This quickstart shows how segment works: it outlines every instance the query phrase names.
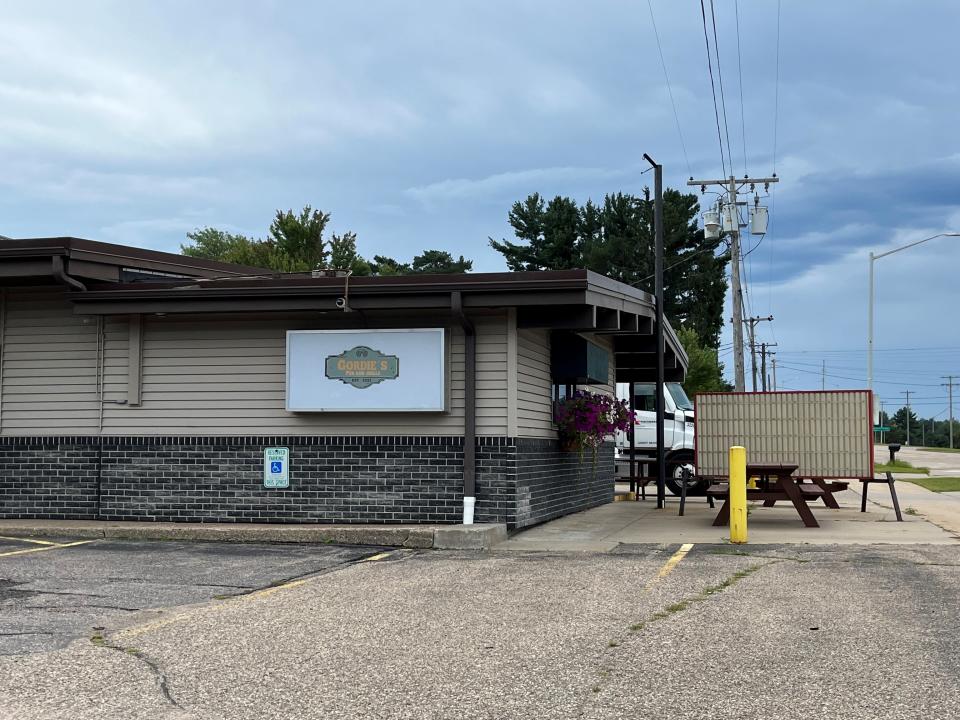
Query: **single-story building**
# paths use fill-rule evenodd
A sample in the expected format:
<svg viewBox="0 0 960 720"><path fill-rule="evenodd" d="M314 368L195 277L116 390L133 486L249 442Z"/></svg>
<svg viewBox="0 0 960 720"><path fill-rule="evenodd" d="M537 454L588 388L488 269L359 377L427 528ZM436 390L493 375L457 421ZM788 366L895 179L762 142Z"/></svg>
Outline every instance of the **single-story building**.
<svg viewBox="0 0 960 720"><path fill-rule="evenodd" d="M289 274L74 238L0 240L0 517L215 522L457 523L463 521L465 498L475 498L475 519L519 528L611 501L614 489L613 446L607 442L595 459L561 450L552 418L553 401L574 385L612 394L616 382L653 381L656 366L654 299L647 293L588 271L356 277L324 271ZM670 327L664 326L667 379L682 379L688 359Z"/></svg>

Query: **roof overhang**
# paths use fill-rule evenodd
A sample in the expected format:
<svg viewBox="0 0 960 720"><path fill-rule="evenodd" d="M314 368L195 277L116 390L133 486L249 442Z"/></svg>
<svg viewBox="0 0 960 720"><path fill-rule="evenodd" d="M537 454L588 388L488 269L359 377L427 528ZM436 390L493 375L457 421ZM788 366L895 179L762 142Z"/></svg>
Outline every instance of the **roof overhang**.
<svg viewBox="0 0 960 720"><path fill-rule="evenodd" d="M273 274L271 270L243 266L174 254L70 237L53 238L0 239L0 284L58 283L58 268L80 282L100 282L119 283L132 280L145 282L174 280L178 278L210 278Z"/></svg>
<svg viewBox="0 0 960 720"><path fill-rule="evenodd" d="M342 314L345 307L365 313L397 314L427 311L450 312L453 293L458 293L464 310L516 308L517 327L609 335L613 340L618 382L649 382L656 378L655 301L649 293L586 270L360 277L329 276L315 277L308 273L279 274L274 271L68 237L0 241L0 285L61 284L68 287L67 295L77 315L290 313L301 312ZM668 379L682 379L688 359L671 326L664 322L665 373Z"/></svg>
<svg viewBox="0 0 960 720"><path fill-rule="evenodd" d="M655 299L648 293L587 270L570 271L359 277L315 277L299 274L278 277L201 280L173 283L144 283L103 285L69 294L78 315L310 312L342 314L344 304L351 310L367 313L396 313L432 310L446 312L451 308L451 293L459 292L463 309L516 309L518 327L611 335L614 346L618 382L649 382L656 378ZM664 324L665 371L667 380L682 380L688 359L669 322Z"/></svg>

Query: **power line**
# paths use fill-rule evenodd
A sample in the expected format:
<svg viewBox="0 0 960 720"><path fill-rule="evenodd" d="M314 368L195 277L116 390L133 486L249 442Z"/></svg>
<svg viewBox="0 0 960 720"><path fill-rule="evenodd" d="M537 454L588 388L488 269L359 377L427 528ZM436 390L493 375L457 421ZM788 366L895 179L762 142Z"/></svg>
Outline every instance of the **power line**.
<svg viewBox="0 0 960 720"><path fill-rule="evenodd" d="M745 117L743 95L742 66L741 53L741 40L739 20L739 0L735 0L735 10L737 43L737 48L738 70L741 118L742 146L743 152L744 170L745 176L747 173L747 151L745 131Z"/></svg>
<svg viewBox="0 0 960 720"><path fill-rule="evenodd" d="M824 374L835 379L842 379L859 382L867 382L864 378L853 377L803 369L780 363L779 366L780 367L803 373L818 375ZM939 384L919 383L906 383L898 381L875 381L875 383L896 385L901 386L907 385L913 387L939 387Z"/></svg>
<svg viewBox="0 0 960 720"><path fill-rule="evenodd" d="M716 91L713 74L712 63L705 11L704 0L700 0L702 20L703 26L711 88L715 113L715 118L721 157L721 166L725 175L727 166L725 161L723 140L720 127L719 112L716 95Z"/></svg>
<svg viewBox="0 0 960 720"><path fill-rule="evenodd" d="M716 58L717 64L718 81L720 89L721 103L723 117L724 129L727 145L727 153L730 169L730 174L733 174L732 145L730 141L727 115L725 105L725 96L723 83L715 16L714 4L713 0L710 0L712 27L714 39L714 53Z"/></svg>
<svg viewBox="0 0 960 720"><path fill-rule="evenodd" d="M927 352L932 351L955 351L960 350L960 346L940 346L938 347L915 347L874 349L874 352L906 352L923 351ZM861 349L830 349L828 350L805 350L781 351L781 353L798 354L839 353L864 353L868 351Z"/></svg>
<svg viewBox="0 0 960 720"><path fill-rule="evenodd" d="M918 375L918 371L896 370L891 370L885 369L883 370L877 370L874 372L880 372L884 374L903 375L914 377ZM831 368L846 371L852 371L856 372L862 369L860 367L856 367L831 364ZM788 362L790 362L795 365L811 366L820 367L822 363L813 363L794 360Z"/></svg>
<svg viewBox="0 0 960 720"><path fill-rule="evenodd" d="M776 171L778 128L779 98L780 54L780 30L781 0L777 1L776 42L775 99L773 129L773 155L772 162L773 174L776 175ZM772 286L773 264L773 242L768 244L768 311L772 311ZM775 212L775 186L770 192L771 204L768 220L768 234L771 230L774 222ZM761 236L761 242L767 235Z"/></svg>
<svg viewBox="0 0 960 720"><path fill-rule="evenodd" d="M776 46L775 94L773 146L773 173L776 174L777 143L778 129L779 93L780 59L780 28L781 6L781 0L777 1Z"/></svg>
<svg viewBox="0 0 960 720"><path fill-rule="evenodd" d="M676 125L688 173L692 174L684 139L680 124L677 110L664 58L660 39L652 7L651 0L647 0L648 7L655 36L660 59L672 107Z"/></svg>
<svg viewBox="0 0 960 720"><path fill-rule="evenodd" d="M708 247L688 253L680 259L664 268L664 272L677 267L694 259L698 256L709 252L713 253L713 248ZM650 274L631 283L632 287L638 284L654 278L654 274Z"/></svg>

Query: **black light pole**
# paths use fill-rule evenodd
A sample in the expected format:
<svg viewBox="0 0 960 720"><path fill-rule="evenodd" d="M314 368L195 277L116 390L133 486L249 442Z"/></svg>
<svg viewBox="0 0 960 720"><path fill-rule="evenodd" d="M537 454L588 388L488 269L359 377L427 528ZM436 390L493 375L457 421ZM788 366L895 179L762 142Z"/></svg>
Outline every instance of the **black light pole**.
<svg viewBox="0 0 960 720"><path fill-rule="evenodd" d="M655 242L656 349L657 361L657 375L655 397L657 458L657 509L665 507L665 459L664 436L664 345L663 286L663 259L664 249L663 226L662 169L646 152L643 157L650 163L655 173L655 193L654 216Z"/></svg>

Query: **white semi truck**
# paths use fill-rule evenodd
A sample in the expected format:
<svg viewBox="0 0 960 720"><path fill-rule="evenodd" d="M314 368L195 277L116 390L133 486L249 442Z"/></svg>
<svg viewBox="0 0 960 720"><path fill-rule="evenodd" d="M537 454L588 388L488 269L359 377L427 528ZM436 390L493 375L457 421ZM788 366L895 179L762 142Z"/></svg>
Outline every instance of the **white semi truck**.
<svg viewBox="0 0 960 720"><path fill-rule="evenodd" d="M680 479L683 469L688 468L693 474L694 466L694 406L679 383L668 382L664 384L664 440L666 467L666 486L675 494L680 495ZM637 476L648 476L656 475L656 444L655 383L636 383L634 405L636 413L635 424L634 451L637 464ZM616 433L616 456L617 476L629 477L630 445L629 430ZM616 389L618 399L629 401L629 384L618 383ZM687 488L687 494L703 494L707 483L690 483Z"/></svg>

